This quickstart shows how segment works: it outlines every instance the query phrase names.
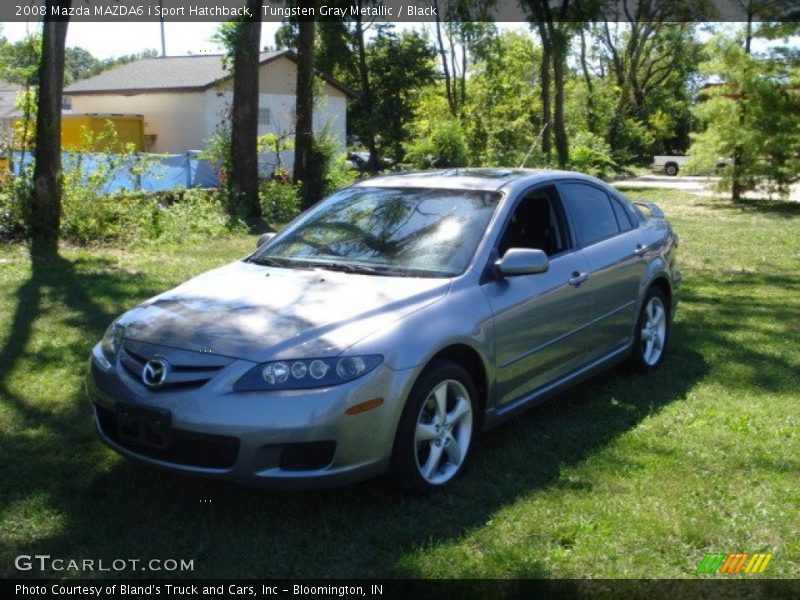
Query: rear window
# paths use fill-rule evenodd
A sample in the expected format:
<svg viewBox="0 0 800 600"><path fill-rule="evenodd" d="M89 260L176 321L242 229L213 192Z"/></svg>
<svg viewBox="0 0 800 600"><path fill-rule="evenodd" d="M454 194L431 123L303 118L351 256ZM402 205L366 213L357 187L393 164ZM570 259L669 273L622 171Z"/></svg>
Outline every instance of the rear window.
<svg viewBox="0 0 800 600"><path fill-rule="evenodd" d="M616 216L620 231L624 232L631 230L634 226L630 218L621 201L612 196L611 201L612 207Z"/></svg>
<svg viewBox="0 0 800 600"><path fill-rule="evenodd" d="M590 245L620 232L620 227L610 197L600 189L588 184L570 182L562 184L563 199L580 246Z"/></svg>

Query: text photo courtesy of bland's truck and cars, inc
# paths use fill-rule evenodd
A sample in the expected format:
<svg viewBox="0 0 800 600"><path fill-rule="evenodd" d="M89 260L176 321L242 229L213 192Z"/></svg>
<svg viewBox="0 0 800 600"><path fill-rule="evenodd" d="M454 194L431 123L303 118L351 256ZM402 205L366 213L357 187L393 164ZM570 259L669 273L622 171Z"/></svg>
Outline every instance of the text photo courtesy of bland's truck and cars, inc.
<svg viewBox="0 0 800 600"><path fill-rule="evenodd" d="M126 584L68 585L56 583L44 585L15 584L15 596L65 596L74 595L103 597L108 596L157 596L163 594L170 597L175 596L189 597L194 596L278 596L282 594L290 594L296 596L336 596L341 597L354 596L363 597L384 595L384 586L380 584L360 585L310 585L296 584L284 586L269 585L217 584L202 585L194 584Z"/></svg>
<svg viewBox="0 0 800 600"><path fill-rule="evenodd" d="M50 16L73 17L134 17L179 18L212 17L228 18L237 17L253 17L248 7L206 6L191 5L176 7L112 4L94 6L78 5L67 7L55 5L50 7ZM288 7L265 4L262 8L262 18L312 17L336 17L343 18L359 16L366 17L400 18L405 17L426 17L437 16L436 8L431 6L401 5L394 7L385 6L361 7L354 5L347 7L324 6L314 7ZM47 16L48 7L33 5L16 5L16 16Z"/></svg>

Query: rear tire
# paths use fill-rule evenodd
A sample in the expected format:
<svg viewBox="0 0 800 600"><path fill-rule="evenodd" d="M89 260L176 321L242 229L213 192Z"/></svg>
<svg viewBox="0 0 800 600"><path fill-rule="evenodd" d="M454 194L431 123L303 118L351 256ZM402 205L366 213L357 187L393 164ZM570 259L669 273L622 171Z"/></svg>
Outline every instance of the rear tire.
<svg viewBox="0 0 800 600"><path fill-rule="evenodd" d="M634 341L629 360L629 364L634 370L645 373L658 368L663 362L671 336L670 307L663 291L657 287L651 287L646 295L639 314L634 335Z"/></svg>
<svg viewBox="0 0 800 600"><path fill-rule="evenodd" d="M396 436L390 471L395 482L404 490L411 493L424 494L443 489L462 473L470 456L477 418L477 390L469 374L458 364L443 360L436 360L427 367L413 387L401 417Z"/></svg>
<svg viewBox="0 0 800 600"><path fill-rule="evenodd" d="M670 163L665 166L665 171L668 176L675 176L679 173L679 168L677 164L673 163Z"/></svg>

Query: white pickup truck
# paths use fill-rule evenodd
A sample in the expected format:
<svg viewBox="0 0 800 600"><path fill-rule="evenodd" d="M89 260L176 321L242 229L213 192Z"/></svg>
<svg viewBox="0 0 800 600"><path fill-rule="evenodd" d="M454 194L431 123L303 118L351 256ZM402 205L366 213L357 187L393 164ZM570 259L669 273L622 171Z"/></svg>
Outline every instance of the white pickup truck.
<svg viewBox="0 0 800 600"><path fill-rule="evenodd" d="M687 163L691 158L687 156L669 155L663 155L654 157L653 163L651 168L658 170L663 170L667 175L672 176L677 175L681 167Z"/></svg>

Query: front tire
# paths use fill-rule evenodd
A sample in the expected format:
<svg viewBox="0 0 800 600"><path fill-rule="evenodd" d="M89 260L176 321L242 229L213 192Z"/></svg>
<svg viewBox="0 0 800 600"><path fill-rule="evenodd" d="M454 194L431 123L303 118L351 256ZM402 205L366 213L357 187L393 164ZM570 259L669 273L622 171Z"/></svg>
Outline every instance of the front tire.
<svg viewBox="0 0 800 600"><path fill-rule="evenodd" d="M669 304L663 291L657 287L651 287L646 296L642 305L636 327L631 357L629 362L634 369L640 372L647 372L657 368L662 364L670 338L670 309Z"/></svg>
<svg viewBox="0 0 800 600"><path fill-rule="evenodd" d="M426 369L415 384L409 396L398 428L392 460L391 473L400 488L413 493L430 493L445 488L462 472L470 455L477 416L477 393L474 383L469 375L461 366L449 361L437 360Z"/></svg>

